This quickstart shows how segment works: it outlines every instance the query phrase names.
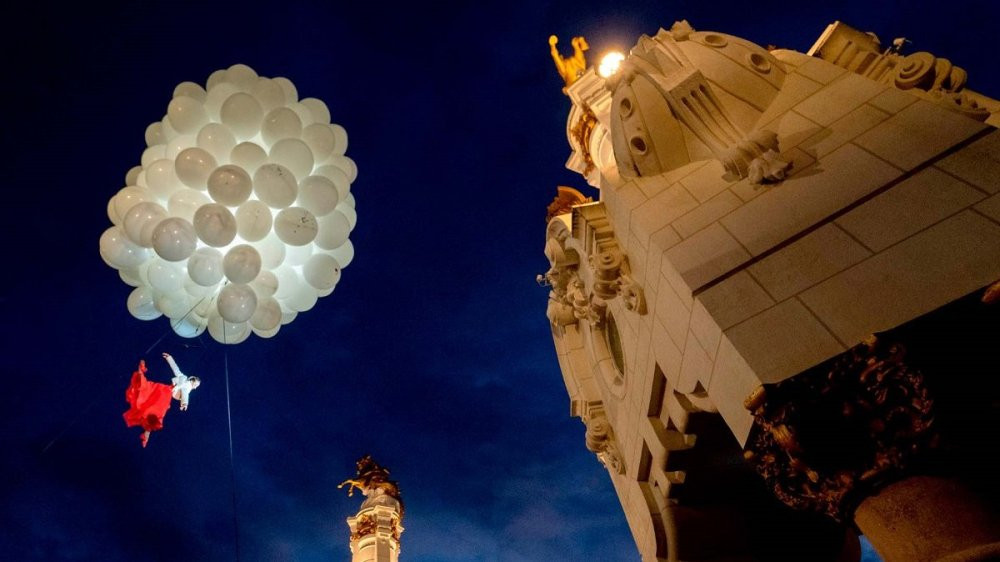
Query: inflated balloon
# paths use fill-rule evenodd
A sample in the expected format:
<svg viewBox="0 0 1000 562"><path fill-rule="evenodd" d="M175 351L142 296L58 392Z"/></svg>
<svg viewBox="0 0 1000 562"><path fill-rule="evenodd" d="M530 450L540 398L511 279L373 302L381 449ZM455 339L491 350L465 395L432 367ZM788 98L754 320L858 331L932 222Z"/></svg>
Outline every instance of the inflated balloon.
<svg viewBox="0 0 1000 562"><path fill-rule="evenodd" d="M358 171L353 161L344 155L348 138L343 126L331 124L328 106L316 98L298 99L298 91L289 79L261 77L247 65L237 65L212 73L204 87L191 81L178 84L161 120L146 127L144 134L146 145L139 163L126 173L126 186L109 199L106 212L113 225L101 235L100 255L132 289L126 304L131 315L144 321L167 315L175 332L185 337L195 337L206 330L220 343L240 343L252 333L268 338L332 291L355 252L348 237L356 221L351 185Z"/></svg>

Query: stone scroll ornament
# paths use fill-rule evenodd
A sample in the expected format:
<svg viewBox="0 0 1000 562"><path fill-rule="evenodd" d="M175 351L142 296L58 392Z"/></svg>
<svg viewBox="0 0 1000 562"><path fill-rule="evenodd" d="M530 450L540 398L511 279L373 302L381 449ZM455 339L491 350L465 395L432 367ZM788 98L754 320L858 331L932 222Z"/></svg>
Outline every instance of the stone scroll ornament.
<svg viewBox="0 0 1000 562"><path fill-rule="evenodd" d="M184 337L198 337L206 328L215 340L229 344L242 343L252 332L265 339L332 292L355 253L348 237L356 223L355 201L350 189L358 170L345 153L349 139L343 126L331 123L327 104L316 98L300 99L295 86L287 78L265 78L246 65L237 65L212 73L205 86L184 81L175 88L164 117L147 128L141 162L126 173L125 186L108 203L107 214L113 224L100 236L100 255L133 290L126 301L130 314L143 321L167 315L175 332Z"/></svg>
<svg viewBox="0 0 1000 562"><path fill-rule="evenodd" d="M911 465L919 454L937 447L940 438L934 422L934 405L921 374L906 363L904 346L872 337L813 371L770 385L761 386L747 398L745 405L752 413L756 422L746 447L745 456L779 499L791 507L822 512L840 521L849 520L856 505L873 491Z"/></svg>
<svg viewBox="0 0 1000 562"><path fill-rule="evenodd" d="M593 413L585 422L586 426L585 442L587 449L596 454L600 462L608 469L618 474L625 474L625 465L620 452L615 442L612 428L604 412L601 410Z"/></svg>

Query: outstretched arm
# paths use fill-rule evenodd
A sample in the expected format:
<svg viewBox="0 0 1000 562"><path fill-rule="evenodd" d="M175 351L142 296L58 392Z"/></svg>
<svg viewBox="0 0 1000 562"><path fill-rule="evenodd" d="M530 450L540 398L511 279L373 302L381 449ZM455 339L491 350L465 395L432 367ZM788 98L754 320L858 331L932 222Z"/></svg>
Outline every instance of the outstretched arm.
<svg viewBox="0 0 1000 562"><path fill-rule="evenodd" d="M184 375L179 369L177 365L172 356L168 353L164 352L162 355L167 362L171 368L175 376L180 377Z"/></svg>
<svg viewBox="0 0 1000 562"><path fill-rule="evenodd" d="M550 53L560 75L565 79L566 73L565 63L556 45L558 41L557 37L554 35L550 35L549 39L550 49Z"/></svg>

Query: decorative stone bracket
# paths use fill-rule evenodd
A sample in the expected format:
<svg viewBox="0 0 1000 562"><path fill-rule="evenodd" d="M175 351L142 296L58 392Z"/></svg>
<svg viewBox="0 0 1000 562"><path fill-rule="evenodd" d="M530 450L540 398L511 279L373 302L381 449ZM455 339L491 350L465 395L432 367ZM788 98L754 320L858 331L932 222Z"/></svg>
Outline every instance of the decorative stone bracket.
<svg viewBox="0 0 1000 562"><path fill-rule="evenodd" d="M572 232L561 216L549 222L545 253L552 267L537 280L551 288L547 316L554 327L563 327L584 320L596 325L604 322L607 312L607 302L620 297L625 309L641 315L647 314L644 293L640 285L631 278L627 258L618 244L608 220L602 203L593 203L574 207L569 218L572 228ZM593 248L589 256L586 248ZM584 262L580 256L588 256Z"/></svg>
<svg viewBox="0 0 1000 562"><path fill-rule="evenodd" d="M608 469L618 474L624 474L626 467L619 449L616 444L613 431L602 405L592 405L582 419L587 426L585 437L587 449L595 453L600 462Z"/></svg>

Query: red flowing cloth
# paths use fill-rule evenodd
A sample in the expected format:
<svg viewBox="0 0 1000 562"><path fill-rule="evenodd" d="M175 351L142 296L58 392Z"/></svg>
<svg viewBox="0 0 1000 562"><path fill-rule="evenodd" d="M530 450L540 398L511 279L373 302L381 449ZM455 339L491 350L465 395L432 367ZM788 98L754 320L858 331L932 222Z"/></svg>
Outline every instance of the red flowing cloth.
<svg viewBox="0 0 1000 562"><path fill-rule="evenodd" d="M156 431L162 429L164 417L171 404L171 385L148 381L145 376L146 369L144 361L140 361L138 370L133 373L130 384L125 393L125 397L130 406L123 416L127 427L140 426L146 431Z"/></svg>

